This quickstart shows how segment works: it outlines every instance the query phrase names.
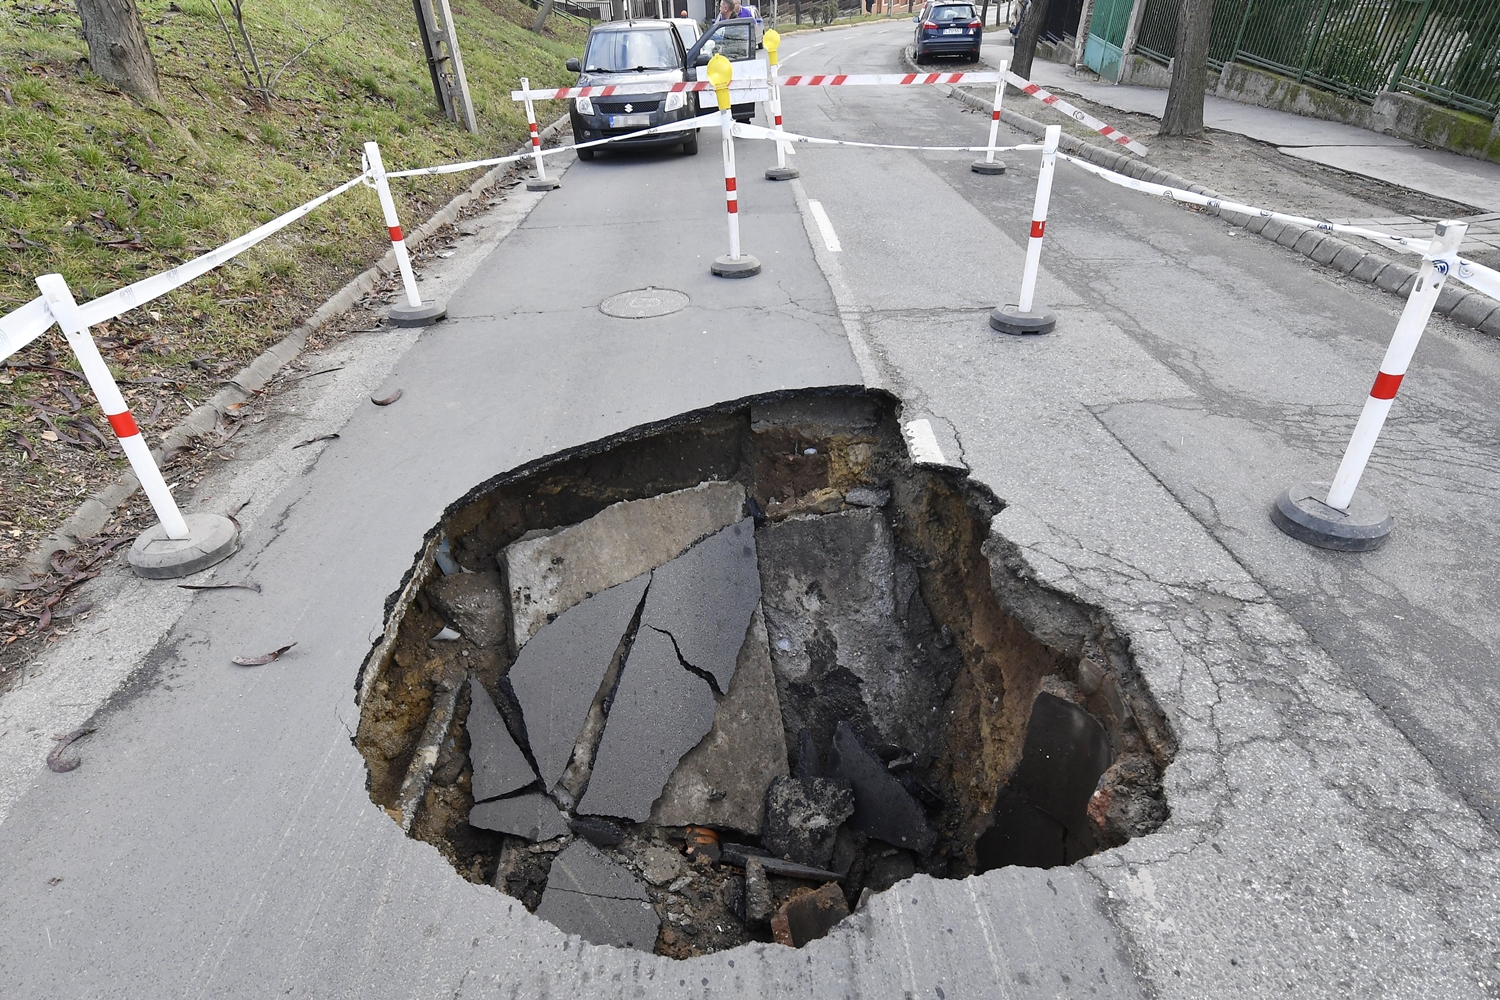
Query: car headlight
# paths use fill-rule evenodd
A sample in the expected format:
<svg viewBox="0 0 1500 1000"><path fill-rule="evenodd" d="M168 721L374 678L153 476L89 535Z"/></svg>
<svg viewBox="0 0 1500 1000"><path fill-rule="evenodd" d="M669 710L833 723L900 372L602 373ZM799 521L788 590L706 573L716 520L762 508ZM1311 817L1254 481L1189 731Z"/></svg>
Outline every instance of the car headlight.
<svg viewBox="0 0 1500 1000"><path fill-rule="evenodd" d="M576 104L576 110L583 115L594 115L594 110L590 98L585 96L575 98Z"/></svg>
<svg viewBox="0 0 1500 1000"><path fill-rule="evenodd" d="M680 109L684 107L686 102L686 93L680 92L671 92L667 94L664 109L665 112L672 112Z"/></svg>

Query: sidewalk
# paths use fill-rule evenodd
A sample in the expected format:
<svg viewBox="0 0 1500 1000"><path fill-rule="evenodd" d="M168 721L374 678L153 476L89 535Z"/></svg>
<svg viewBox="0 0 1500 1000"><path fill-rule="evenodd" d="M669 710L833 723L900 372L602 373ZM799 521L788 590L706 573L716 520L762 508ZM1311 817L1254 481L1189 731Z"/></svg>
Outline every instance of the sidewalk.
<svg viewBox="0 0 1500 1000"><path fill-rule="evenodd" d="M1418 146L1402 139L1343 124L1245 104L1210 95L1205 98L1205 124L1212 129L1231 132L1273 145L1288 155L1473 207L1476 214L1500 212L1500 164ZM1063 64L1037 59L1032 66L1032 81L1051 91L1075 94L1097 104L1127 112L1161 118L1167 98L1166 89L1112 84ZM1012 44L1007 31L993 34L985 46L985 61L991 64L1011 58Z"/></svg>

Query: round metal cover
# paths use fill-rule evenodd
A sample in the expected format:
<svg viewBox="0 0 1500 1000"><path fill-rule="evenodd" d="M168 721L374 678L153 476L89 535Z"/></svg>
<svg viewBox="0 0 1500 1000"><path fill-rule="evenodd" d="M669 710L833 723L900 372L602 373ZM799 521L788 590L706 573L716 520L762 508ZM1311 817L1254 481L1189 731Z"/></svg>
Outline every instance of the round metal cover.
<svg viewBox="0 0 1500 1000"><path fill-rule="evenodd" d="M690 301L686 294L672 289L649 287L620 293L605 299L600 306L601 311L607 315L619 318L637 319L662 316L677 312L686 307Z"/></svg>

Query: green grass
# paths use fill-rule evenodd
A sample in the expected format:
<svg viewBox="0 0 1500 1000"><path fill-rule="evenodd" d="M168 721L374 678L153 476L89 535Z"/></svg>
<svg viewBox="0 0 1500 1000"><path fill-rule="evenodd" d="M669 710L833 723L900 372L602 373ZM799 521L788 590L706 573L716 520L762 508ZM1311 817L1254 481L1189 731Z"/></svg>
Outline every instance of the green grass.
<svg viewBox="0 0 1500 1000"><path fill-rule="evenodd" d="M161 79L163 103L146 108L89 73L75 9L49 0L0 0L0 313L35 298L37 274L62 273L82 302L211 249L359 173L363 142L378 140L388 170L510 153L526 134L524 111L508 99L522 75L541 87L568 83L564 59L581 53L585 28L556 18L541 37L527 30L535 11L516 0L453 0L452 7L480 131L476 136L445 120L436 105L411 6L403 0L245 0L248 27L268 76L315 37L335 33L282 74L271 107L262 106L248 91L209 0L139 0ZM123 379L170 376L172 412L158 430L307 316L316 305L390 246L373 192L360 186L215 272L95 332L106 339L106 357ZM41 428L26 400L57 392L55 376L14 371L0 376L0 509L28 535L55 526L29 510L28 496L41 500L65 467L91 466L91 484L102 487L119 453L84 452L37 440ZM403 224L410 230L478 174L393 181ZM58 366L76 367L56 330L10 361L44 363L53 349ZM23 428L38 449L39 462L27 462L12 441ZM562 105L541 103L537 110L544 123L562 112ZM213 374L187 366L212 358ZM132 407L151 410L148 391Z"/></svg>

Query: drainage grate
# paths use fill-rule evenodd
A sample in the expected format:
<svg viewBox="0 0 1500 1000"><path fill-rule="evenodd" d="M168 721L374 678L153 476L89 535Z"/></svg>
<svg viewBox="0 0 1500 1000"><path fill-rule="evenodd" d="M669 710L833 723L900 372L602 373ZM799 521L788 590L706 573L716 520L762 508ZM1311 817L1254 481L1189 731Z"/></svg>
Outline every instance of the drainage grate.
<svg viewBox="0 0 1500 1000"><path fill-rule="evenodd" d="M638 319L664 316L680 311L688 305L691 299L684 293L670 289L649 287L619 293L604 300L599 307L602 312L613 317L629 319Z"/></svg>
<svg viewBox="0 0 1500 1000"><path fill-rule="evenodd" d="M684 958L762 940L799 946L825 933L872 894L913 876L966 877L1003 864L1058 866L1153 829L1167 816L1159 779L1172 741L1122 646L1096 611L1075 606L992 563L982 550L999 503L955 470L914 466L889 397L860 391L762 398L630 433L487 486L443 521L395 610L396 630L365 665L358 744L369 765L371 797L415 836L438 846L464 878L506 891L539 916L587 940ZM1008 608L1046 617L1044 644Z"/></svg>

